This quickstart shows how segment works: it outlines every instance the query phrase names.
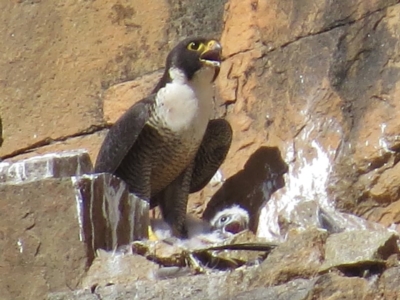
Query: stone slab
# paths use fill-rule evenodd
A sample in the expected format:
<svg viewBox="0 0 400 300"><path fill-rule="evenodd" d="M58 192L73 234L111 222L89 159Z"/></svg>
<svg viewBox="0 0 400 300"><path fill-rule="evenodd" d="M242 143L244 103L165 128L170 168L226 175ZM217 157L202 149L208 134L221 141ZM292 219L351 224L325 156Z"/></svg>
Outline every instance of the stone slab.
<svg viewBox="0 0 400 300"><path fill-rule="evenodd" d="M76 288L89 263L86 246L82 241L81 228L78 212L79 203L77 203L74 189L70 178L49 178L38 181L27 182L18 184L0 184L0 193L0 291L4 295L2 299L42 299L47 292L72 289Z"/></svg>
<svg viewBox="0 0 400 300"><path fill-rule="evenodd" d="M57 153L51 153L44 155L31 157L29 158L14 162L0 162L0 183L20 183L41 180L47 178L57 178L73 176L86 174L92 172L92 164L88 153L84 150L76 150L72 151L65 151Z"/></svg>

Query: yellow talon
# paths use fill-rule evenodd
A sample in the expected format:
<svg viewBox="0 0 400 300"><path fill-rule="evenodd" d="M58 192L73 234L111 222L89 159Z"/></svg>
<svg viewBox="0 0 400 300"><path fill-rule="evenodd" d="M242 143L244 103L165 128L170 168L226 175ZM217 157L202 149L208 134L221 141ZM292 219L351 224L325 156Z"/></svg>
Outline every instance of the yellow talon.
<svg viewBox="0 0 400 300"><path fill-rule="evenodd" d="M149 226L148 229L148 237L150 241L157 241L158 239L151 226Z"/></svg>

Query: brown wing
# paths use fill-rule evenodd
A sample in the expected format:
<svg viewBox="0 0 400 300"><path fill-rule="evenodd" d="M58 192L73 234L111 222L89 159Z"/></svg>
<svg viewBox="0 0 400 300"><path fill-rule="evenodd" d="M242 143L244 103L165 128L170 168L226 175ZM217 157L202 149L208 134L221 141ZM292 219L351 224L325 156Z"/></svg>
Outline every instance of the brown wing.
<svg viewBox="0 0 400 300"><path fill-rule="evenodd" d="M225 119L215 119L210 121L207 128L201 145L196 155L194 168L190 188L190 194L198 191L205 187L217 171L220 166L223 162L229 150L232 139L232 130L230 125Z"/></svg>
<svg viewBox="0 0 400 300"><path fill-rule="evenodd" d="M151 113L151 106L155 99L155 95L152 95L138 102L129 108L116 122L110 129L105 138L98 154L94 169L95 174L105 172L110 173L114 173L135 142L149 118Z"/></svg>

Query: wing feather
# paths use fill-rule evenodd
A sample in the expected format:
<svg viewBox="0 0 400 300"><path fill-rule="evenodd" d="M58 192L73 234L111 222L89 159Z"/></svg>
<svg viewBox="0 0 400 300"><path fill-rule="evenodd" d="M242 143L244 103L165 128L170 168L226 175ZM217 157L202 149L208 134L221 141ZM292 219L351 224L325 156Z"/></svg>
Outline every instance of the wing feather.
<svg viewBox="0 0 400 300"><path fill-rule="evenodd" d="M150 117L151 113L151 106L155 100L155 94L154 94L134 104L120 117L110 129L105 138L98 154L95 165L94 170L95 173L100 173L105 172L110 173L114 173L122 161L134 144L146 123Z"/></svg>
<svg viewBox="0 0 400 300"><path fill-rule="evenodd" d="M195 162L190 189L190 193L196 192L204 188L212 178L225 159L230 147L232 139L232 130L229 122L224 119L214 119L210 120L201 144L195 158Z"/></svg>

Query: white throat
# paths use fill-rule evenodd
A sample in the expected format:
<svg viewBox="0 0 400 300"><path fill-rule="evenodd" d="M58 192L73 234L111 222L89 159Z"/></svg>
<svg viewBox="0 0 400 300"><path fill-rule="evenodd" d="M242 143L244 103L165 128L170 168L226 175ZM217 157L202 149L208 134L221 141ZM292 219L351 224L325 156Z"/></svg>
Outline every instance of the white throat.
<svg viewBox="0 0 400 300"><path fill-rule="evenodd" d="M167 84L159 91L156 99L156 103L158 107L158 116L165 125L174 132L178 132L184 135L187 134L187 138L194 139L201 139L207 126L208 122L213 117L213 88L211 82L215 71L211 68L204 68L198 71L189 82L184 73L178 69L173 68L169 71L172 82Z"/></svg>

